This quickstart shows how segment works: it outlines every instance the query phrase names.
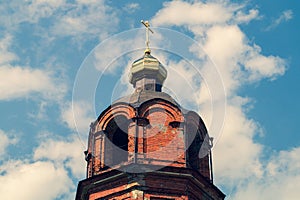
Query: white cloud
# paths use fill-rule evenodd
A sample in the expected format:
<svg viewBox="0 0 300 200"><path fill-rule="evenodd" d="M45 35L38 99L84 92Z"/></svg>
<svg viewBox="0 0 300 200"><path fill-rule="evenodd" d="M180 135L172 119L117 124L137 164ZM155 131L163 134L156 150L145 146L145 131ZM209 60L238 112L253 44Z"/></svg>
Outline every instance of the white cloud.
<svg viewBox="0 0 300 200"><path fill-rule="evenodd" d="M231 94L232 91L236 91L240 86L246 82L258 81L265 78L275 79L279 75L284 75L286 68L286 62L281 58L277 56L266 56L261 53L261 48L257 45L251 45L245 35L237 25L224 25L222 26L214 26L205 32L206 36L205 40L202 40L203 48L216 65L222 75L223 80L227 90L227 94Z"/></svg>
<svg viewBox="0 0 300 200"><path fill-rule="evenodd" d="M267 161L263 170L264 176L257 178L251 178L246 182L241 183L237 190L236 194L234 194L229 198L236 199L243 199L247 200L254 199L270 199L279 200L283 199L296 200L299 198L300 193L299 189L300 173L300 157L299 159L300 147L293 149L289 151L281 151L278 153L274 153L273 157L268 161Z"/></svg>
<svg viewBox="0 0 300 200"><path fill-rule="evenodd" d="M247 13L243 12L244 5L241 5L230 3L227 1L220 1L218 2L208 1L204 3L202 2L197 2L191 3L183 1L173 1L164 3L164 8L157 12L152 22L157 26L162 25L175 25L180 26L184 25L193 26L208 26L220 24L231 23L236 23L238 24L243 23L247 23L254 19L260 19L259 15L259 11L256 9L252 9Z"/></svg>
<svg viewBox="0 0 300 200"><path fill-rule="evenodd" d="M226 89L226 93L229 95L234 90L236 90L239 84L240 69L238 65L238 58L243 50L244 35L240 29L235 25L224 25L222 26L214 26L206 31L206 40L202 41L204 50L207 54L212 60L215 64L221 75Z"/></svg>
<svg viewBox="0 0 300 200"><path fill-rule="evenodd" d="M19 24L26 22L31 23L36 23L42 18L46 18L52 16L57 9L63 7L66 1L64 0L56 0L58 1L50 0L37 0L23 1L13 0L11 1L3 2L0 7L1 14L0 15L0 25L7 27L8 29L9 30L18 28Z"/></svg>
<svg viewBox="0 0 300 200"><path fill-rule="evenodd" d="M246 14L243 12L239 10L240 11L237 11L236 15L234 20L238 23L246 23L252 20L256 19L260 19L259 15L259 11L256 9L251 9L248 14Z"/></svg>
<svg viewBox="0 0 300 200"><path fill-rule="evenodd" d="M0 65L7 64L18 59L16 55L8 50L9 47L12 41L12 36L7 34L0 40L0 55L1 53L0 61Z"/></svg>
<svg viewBox="0 0 300 200"><path fill-rule="evenodd" d="M232 17L231 9L234 8L227 9L224 7L225 5L218 3L208 3L196 2L192 4L188 2L180 1L172 1L170 2L164 3L164 8L158 11L152 21L155 26L164 25L177 25L177 26L189 24L191 25L208 24L224 23Z"/></svg>
<svg viewBox="0 0 300 200"><path fill-rule="evenodd" d="M164 4L164 8L157 12L157 13L151 21L156 25L171 25L184 26L194 33L195 37L206 53L216 65L223 79L227 94L230 95L242 85L249 81L258 81L263 78L275 78L279 75L284 75L286 62L277 56L265 56L261 54L261 48L257 45L252 45L237 24L243 23L247 23L252 20L259 18L259 11L255 9L249 10L247 14L244 10L245 5L241 5L223 2L215 3L210 2L202 3L197 2L191 3L180 1L172 1ZM181 13L181 15L173 15L172 13ZM203 52L199 52L199 56L201 56ZM207 68L203 71L209 71Z"/></svg>
<svg viewBox="0 0 300 200"><path fill-rule="evenodd" d="M83 178L85 173L86 165L83 152L85 150L87 150L82 147L82 141L75 136L72 137L68 139L68 141L48 139L41 142L39 146L34 152L34 160L36 160L47 159L52 161L57 164L64 165L65 167L70 169L72 173L72 175L78 178Z"/></svg>
<svg viewBox="0 0 300 200"><path fill-rule="evenodd" d="M73 101L73 102L68 104L64 107L62 108L61 115L61 119L67 124L70 129L77 130L80 135L85 135L88 133L89 129L89 125L95 120L94 118L94 114L92 105L82 101L81 102L77 102Z"/></svg>
<svg viewBox="0 0 300 200"><path fill-rule="evenodd" d="M74 199L77 182L72 182L71 177L78 179L83 179L85 176L86 164L83 152L82 144L78 138L74 135L66 139L52 139L49 134L42 139L38 147L34 150L32 159L28 160L9 160L2 163L0 177L0 199L9 199L13 200L22 199L45 199L49 200L58 199ZM0 143L2 148L2 143L7 146L9 144L8 137L3 137L2 132L0 132ZM6 138L4 143L2 138ZM18 192L15 191L17 187Z"/></svg>
<svg viewBox="0 0 300 200"><path fill-rule="evenodd" d="M5 65L0 66L0 80L1 78L0 86L0 100L8 100L18 98L30 97L30 95L37 93L42 94L45 98L54 99L58 99L64 94L65 90L65 85L55 84L55 79L52 78L50 72L43 70L38 69L34 69L27 67L15 66Z"/></svg>
<svg viewBox="0 0 300 200"><path fill-rule="evenodd" d="M172 62L171 59L168 63L168 74L170 74L167 78L163 89L168 91L169 94L178 101L179 104L185 108L189 108L190 109L194 108L195 110L195 103L197 102L197 98L199 97L195 91L199 91L200 87L199 83L197 82L198 83L193 82L193 80L198 81L202 78L199 76L198 72L193 66L186 62L187 61L182 60L177 63L178 62ZM157 56L160 58L161 60L161 56Z"/></svg>
<svg viewBox="0 0 300 200"><path fill-rule="evenodd" d="M23 23L39 24L41 19L46 19L52 21L51 26L47 32L55 36L72 36L79 40L86 40L91 37L96 38L98 37L103 38L107 37L109 33L115 30L118 23L118 18L116 17L116 13L110 6L106 5L104 1L86 1L78 0L72 3L65 0L39 0L21 1L14 0L1 4L0 9L0 24L9 30L14 30L18 29L20 24ZM42 29L42 26L38 27Z"/></svg>
<svg viewBox="0 0 300 200"><path fill-rule="evenodd" d="M102 44L94 50L93 55L95 59L94 65L96 69L104 73L114 73L118 67L120 67L124 64L126 63L124 52L127 46L133 43L133 40L125 40L117 38L113 40L111 39L105 42L105 44Z"/></svg>
<svg viewBox="0 0 300 200"><path fill-rule="evenodd" d="M5 152L6 147L9 145L9 139L1 129L0 131L0 155L4 154Z"/></svg>
<svg viewBox="0 0 300 200"><path fill-rule="evenodd" d="M247 117L243 110L244 104L246 104L248 100L237 97L234 99L229 101L229 103L226 107L226 118L224 122L223 134L218 139L214 149L214 167L216 174L216 178L218 182L232 187L242 179L246 179L253 176L260 177L262 174L260 159L260 157L264 146L253 141L254 136L261 132L260 128L255 121Z"/></svg>
<svg viewBox="0 0 300 200"><path fill-rule="evenodd" d="M293 18L293 14L292 10L287 10L283 11L283 12L278 21L281 22L283 19L283 21L287 21Z"/></svg>
<svg viewBox="0 0 300 200"><path fill-rule="evenodd" d="M1 78L0 87L0 100L9 100L19 98L30 97L30 95L37 93L48 99L53 99L60 100L65 93L66 87L63 82L57 83L58 79L53 77L52 73L48 70L38 69L34 69L27 66L19 66L12 63L16 62L19 59L18 56L11 52L10 52L9 48L12 42L11 36L7 35L0 41L0 53L3 55L0 60L0 80Z"/></svg>
<svg viewBox="0 0 300 200"><path fill-rule="evenodd" d="M6 152L6 148L11 144L16 144L18 140L17 139L16 137L12 136L14 134L8 133L0 129L0 158L1 156L0 160L6 157L4 155Z"/></svg>
<svg viewBox="0 0 300 200"><path fill-rule="evenodd" d="M27 18L28 21L32 23L36 23L42 18L46 18L52 16L58 8L63 7L66 1L64 0L32 0L27 2L27 6L25 7L24 12L26 12L25 19Z"/></svg>
<svg viewBox="0 0 300 200"><path fill-rule="evenodd" d="M127 3L123 9L127 12L129 13L133 13L137 10L140 9L140 5L137 3L128 3L128 5Z"/></svg>
<svg viewBox="0 0 300 200"><path fill-rule="evenodd" d="M263 56L261 53L261 48L255 45L253 47L249 47L249 51L245 51L246 53L246 58L242 61L246 70L247 70L251 73L249 77L248 78L249 81L255 81L264 78L264 77L274 79L278 76L280 76L284 74L286 69L286 62L281 58L277 56Z"/></svg>
<svg viewBox="0 0 300 200"><path fill-rule="evenodd" d="M86 39L87 35L98 36L103 39L107 37L110 32L115 30L118 23L118 19L116 16L116 12L110 7L103 2L105 1L77 1L76 4L67 5L68 10L65 11L61 10L58 18L57 19L53 28L53 32L58 35L78 36L82 39Z"/></svg>
<svg viewBox="0 0 300 200"><path fill-rule="evenodd" d="M32 159L18 160L7 160L1 164L0 183L0 199L9 199L14 200L21 199L46 199L50 200L57 199L74 199L75 191L77 183L72 181L71 177L75 179L83 179L85 176L86 164L83 153L84 149L80 140L74 135L66 139L52 139L51 135L47 134L41 141L38 147L34 150ZM1 148L6 146L14 140L9 138L0 130L0 142ZM15 191L17 187L18 192Z"/></svg>
<svg viewBox="0 0 300 200"><path fill-rule="evenodd" d="M59 197L67 197L72 190L74 190L74 186L71 180L68 176L67 172L64 168L60 166L56 166L50 162L43 162L39 161L37 162L31 163L24 161L11 161L1 166L2 170L0 177L0 198L3 199L17 200L18 199L33 199L31 200L40 199L51 200L55 199Z"/></svg>
<svg viewBox="0 0 300 200"><path fill-rule="evenodd" d="M116 35L114 35L110 38L100 43L93 51L91 55L92 56L93 64L95 68L103 73L109 73L113 74L119 69L124 69L129 62L131 65L134 60L143 56L143 51L146 46L144 37L146 31L142 28L138 30L133 30L122 32ZM150 44L152 45L153 40Z"/></svg>
<svg viewBox="0 0 300 200"><path fill-rule="evenodd" d="M276 27L283 22L285 22L291 20L293 17L293 11L291 10L286 10L282 12L280 16L269 25L265 30L268 31L275 28Z"/></svg>
<svg viewBox="0 0 300 200"><path fill-rule="evenodd" d="M49 119L47 113L48 115L47 111L48 111L47 109L48 103L49 102L42 100L39 102L38 109L28 113L27 115L32 119L39 120L45 120Z"/></svg>

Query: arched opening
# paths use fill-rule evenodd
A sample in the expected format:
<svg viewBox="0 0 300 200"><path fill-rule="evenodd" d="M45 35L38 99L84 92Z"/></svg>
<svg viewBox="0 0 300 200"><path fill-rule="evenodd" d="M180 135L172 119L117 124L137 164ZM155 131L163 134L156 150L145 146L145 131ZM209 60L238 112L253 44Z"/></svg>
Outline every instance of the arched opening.
<svg viewBox="0 0 300 200"><path fill-rule="evenodd" d="M199 132L197 131L195 136L192 141L190 147L188 149L188 163L191 168L194 169L198 170L200 166L199 165L199 154L198 156L201 146L202 143Z"/></svg>
<svg viewBox="0 0 300 200"><path fill-rule="evenodd" d="M106 141L105 146L106 146L105 151L105 158L106 156L105 162L106 166L111 166L120 164L120 163L128 161L128 120L126 117L122 116L118 116L116 117L110 121L106 129L107 139L108 137L109 141Z"/></svg>
<svg viewBox="0 0 300 200"><path fill-rule="evenodd" d="M191 123L187 125L187 142L186 144L188 145L187 154L187 166L191 168L197 170L200 168L200 163L199 152L203 141L200 134L202 134L201 133L197 126Z"/></svg>
<svg viewBox="0 0 300 200"><path fill-rule="evenodd" d="M113 164L118 164L122 162L124 162L128 160L128 134L121 129L122 128L117 128L113 135L112 142L117 148L113 148Z"/></svg>

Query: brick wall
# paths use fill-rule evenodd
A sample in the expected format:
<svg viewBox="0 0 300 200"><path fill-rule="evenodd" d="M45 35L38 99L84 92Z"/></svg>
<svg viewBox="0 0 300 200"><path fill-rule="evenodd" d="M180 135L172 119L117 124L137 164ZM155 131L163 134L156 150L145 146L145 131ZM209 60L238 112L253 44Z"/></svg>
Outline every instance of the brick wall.
<svg viewBox="0 0 300 200"><path fill-rule="evenodd" d="M148 101L135 108L130 105L120 103L112 106L105 110L91 127L89 138L87 154L92 154L88 162L87 178L91 178L104 175L110 172L114 168L118 168L134 164L139 164L155 166L161 166L158 170L165 166L175 167L179 169L189 168L200 173L205 184L211 184L210 177L209 154L199 159L198 153L207 135L207 131L203 122L199 115L194 112L184 112L171 103L158 99ZM113 199L167 199L211 199L209 194L199 189L199 185L195 184L190 177L167 177L150 176L143 179L143 184L126 178L108 183L90 192L88 199L100 199L104 198ZM117 147L115 140L119 138L114 137L120 129L129 135L125 138L128 142L126 148L122 147ZM114 163L115 157L121 155L126 156L126 159L119 163ZM146 188L140 188L140 185L146 185Z"/></svg>

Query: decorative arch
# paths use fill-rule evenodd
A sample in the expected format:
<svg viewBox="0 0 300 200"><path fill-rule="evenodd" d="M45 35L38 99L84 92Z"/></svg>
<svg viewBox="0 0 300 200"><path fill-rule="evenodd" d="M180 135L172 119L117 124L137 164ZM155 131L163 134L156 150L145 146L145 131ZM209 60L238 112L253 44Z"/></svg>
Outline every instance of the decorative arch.
<svg viewBox="0 0 300 200"><path fill-rule="evenodd" d="M148 101L145 101L139 105L138 112L139 117L147 120L148 124L139 131L143 134L143 141L141 141L143 145L143 152L144 158L154 164L161 165L168 165L184 167L185 166L184 153L184 147L183 126L179 126L178 124L182 123L184 119L181 109L172 103L163 99L155 98Z"/></svg>
<svg viewBox="0 0 300 200"><path fill-rule="evenodd" d="M128 119L132 119L135 115L135 110L130 104L124 103L117 103L119 104L115 104L107 108L98 118L97 123L95 129L96 133L98 131L105 130L109 122L113 119L118 117L119 116L124 116Z"/></svg>
<svg viewBox="0 0 300 200"><path fill-rule="evenodd" d="M152 100L144 102L145 103L141 104L138 111L140 116L143 117L147 117L148 114L149 116L149 112L154 111L165 111L168 116L174 121L183 121L183 115L181 109L169 102L162 99L152 99Z"/></svg>
<svg viewBox="0 0 300 200"><path fill-rule="evenodd" d="M96 174L100 172L100 171L127 161L128 159L128 127L130 120L134 115L135 112L133 107L125 103L119 103L108 107L105 111L101 113L96 122L91 125L91 130L89 136L89 148L86 154L91 158L87 160L89 170L88 174Z"/></svg>

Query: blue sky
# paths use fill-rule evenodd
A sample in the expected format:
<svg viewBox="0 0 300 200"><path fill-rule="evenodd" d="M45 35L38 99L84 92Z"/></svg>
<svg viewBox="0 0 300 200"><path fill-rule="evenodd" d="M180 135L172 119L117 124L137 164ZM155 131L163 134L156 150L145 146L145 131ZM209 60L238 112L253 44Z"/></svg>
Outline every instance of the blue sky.
<svg viewBox="0 0 300 200"><path fill-rule="evenodd" d="M297 199L300 195L299 191L300 173L300 138L297 127L299 123L300 99L298 82L300 74L299 62L300 42L299 15L300 3L292 0L282 1L250 1L159 1L147 2L130 1L38 0L23 1L9 0L0 2L0 108L1 112L0 139L0 199L74 199L77 183L85 177L85 164L83 153L86 147L89 124L116 98L132 91L127 75L131 63L143 55L144 41L144 32L140 19L149 20L155 32L151 37L152 54L162 62L168 70L168 77L164 89L185 107L195 110L202 116L211 134L215 138L214 155L214 170L215 184L226 194L228 199Z"/></svg>

